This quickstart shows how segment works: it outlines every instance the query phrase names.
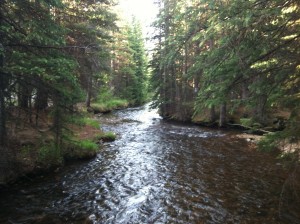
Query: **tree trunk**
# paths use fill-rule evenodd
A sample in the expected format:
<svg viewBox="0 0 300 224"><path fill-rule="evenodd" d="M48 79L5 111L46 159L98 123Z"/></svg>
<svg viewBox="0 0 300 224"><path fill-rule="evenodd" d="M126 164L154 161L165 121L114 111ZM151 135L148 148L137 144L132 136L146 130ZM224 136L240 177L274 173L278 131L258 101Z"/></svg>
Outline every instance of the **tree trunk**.
<svg viewBox="0 0 300 224"><path fill-rule="evenodd" d="M91 103L92 89L92 77L89 75L87 82L88 82L87 85L87 93L86 100L85 104L86 102L86 107L89 108Z"/></svg>
<svg viewBox="0 0 300 224"><path fill-rule="evenodd" d="M6 117L5 98L5 90L7 87L8 82L6 74L0 70L0 146L4 146L6 143ZM0 44L0 67L2 68L4 64L4 49L1 43Z"/></svg>
<svg viewBox="0 0 300 224"><path fill-rule="evenodd" d="M265 108L265 107L267 100L267 96L265 95L259 95L261 96L257 97L257 102L255 106L254 113L254 120L258 122L263 125L266 123Z"/></svg>
<svg viewBox="0 0 300 224"><path fill-rule="evenodd" d="M220 107L220 114L219 123L219 127L224 127L226 123L226 103L223 103Z"/></svg>
<svg viewBox="0 0 300 224"><path fill-rule="evenodd" d="M200 79L202 75L202 71L199 71L198 74L195 74L194 79L194 98L196 98L198 96L199 88ZM196 57L201 54L201 50L199 46L200 45L200 41L196 41L195 46L196 50L195 48L195 55Z"/></svg>
<svg viewBox="0 0 300 224"><path fill-rule="evenodd" d="M212 121L212 123L216 121L216 117L215 106L212 106L210 109L210 119L209 117L210 121L211 123Z"/></svg>
<svg viewBox="0 0 300 224"><path fill-rule="evenodd" d="M0 69L0 184L5 184L12 171L12 162L13 160L11 156L12 154L8 147L7 146L7 140L6 121L6 113L5 96L5 92L7 89L9 83L9 79L7 74L2 71L2 69ZM0 42L0 68L3 68L4 64L4 48ZM0 1L0 5L1 7L1 3Z"/></svg>
<svg viewBox="0 0 300 224"><path fill-rule="evenodd" d="M62 112L60 104L60 97L58 96L54 96L53 102L54 106L53 120L53 126L55 145L56 150L60 149L62 141Z"/></svg>
<svg viewBox="0 0 300 224"><path fill-rule="evenodd" d="M29 102L31 99L31 92L32 92L28 86L23 85L19 85L18 100L18 105L20 108L27 109L29 108Z"/></svg>
<svg viewBox="0 0 300 224"><path fill-rule="evenodd" d="M38 88L37 91L37 95L35 101L35 109L40 110L45 110L47 108L48 104L48 95L47 91L41 88Z"/></svg>
<svg viewBox="0 0 300 224"><path fill-rule="evenodd" d="M0 106L0 146L5 145L6 141L6 114L5 105L4 94L2 82L3 80L2 75L3 77L3 73L0 73Z"/></svg>
<svg viewBox="0 0 300 224"><path fill-rule="evenodd" d="M247 83L244 82L242 85L242 99L247 99L249 96L249 92Z"/></svg>

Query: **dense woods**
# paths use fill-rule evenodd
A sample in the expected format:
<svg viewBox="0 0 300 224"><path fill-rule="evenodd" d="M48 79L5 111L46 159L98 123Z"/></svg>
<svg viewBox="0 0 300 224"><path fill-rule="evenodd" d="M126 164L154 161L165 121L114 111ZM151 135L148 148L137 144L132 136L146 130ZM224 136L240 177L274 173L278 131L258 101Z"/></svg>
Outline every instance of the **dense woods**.
<svg viewBox="0 0 300 224"><path fill-rule="evenodd" d="M142 23L134 16L127 22L118 12L118 0L0 0L0 195L11 194L1 203L0 222L10 216L9 223L70 223L74 219L78 223L114 222L119 223L159 222L164 223L184 222L237 223L290 223L299 221L300 168L300 0L154 0L159 12L153 22L150 36L152 49L146 49ZM139 106L150 101L152 95L152 108L157 108L162 118L213 127L220 130L175 122L165 122L148 106L103 115L115 109ZM117 143L105 145L99 156L91 162L76 165L76 169L62 168L65 161L95 158L103 142L114 141L117 137ZM55 176L37 181L48 182L35 185L29 174L35 174L51 170ZM10 190L10 184L23 175L26 185L18 184ZM244 133L232 131L226 128L240 128ZM111 130L105 133L100 129L102 120L106 130ZM259 148L273 153L254 152Z"/></svg>
<svg viewBox="0 0 300 224"><path fill-rule="evenodd" d="M78 103L83 102L89 110L91 103L100 99L102 94L107 95L116 95L123 98L133 105L138 105L145 102L146 60L140 24L136 21L126 25L118 25L120 18L115 12L113 1L103 0L99 1L47 0L17 0L0 2L0 47L1 51L0 90L0 114L1 176L0 183L7 174L3 171L12 169L15 160L13 149L27 145L22 138L19 133L34 128L38 134L37 138L44 142L46 135L51 135L48 139L51 143L53 150L61 153L64 141L68 140L71 132L67 126L74 114L78 113Z"/></svg>
<svg viewBox="0 0 300 224"><path fill-rule="evenodd" d="M155 46L152 50L151 61L147 60L141 24L133 17L131 23L122 22L116 13L114 1L101 0L97 1L49 0L5 0L0 2L0 121L1 169L6 170L13 166L14 156L12 145L24 145L21 141L19 133L29 127L36 129L40 136L51 131L50 141L53 148L60 153L71 132L68 126L72 117L78 113L83 104L87 111L105 111L100 104L114 97L125 99L132 106L140 105L147 101L148 83L148 66L152 70L150 85L154 93L154 106L159 107L160 114L165 118L223 127L230 125L253 129L259 129L266 133L270 131L278 131L261 142L262 147L272 148L281 138L297 144L300 132L299 124L300 26L300 1L255 0L247 1L237 0L231 1L187 0L157 0L156 4L159 9L157 19L153 22L154 32L151 37Z"/></svg>
<svg viewBox="0 0 300 224"><path fill-rule="evenodd" d="M163 117L206 124L217 124L221 126L232 124L244 127L263 128L267 131L281 131L268 137L275 139L286 138L293 141L298 141L300 132L299 128L300 42L300 6L299 1L256 0L246 1L239 0L227 1L192 0L187 1L161 0L156 2L160 10L159 15L154 24L156 31L153 37L156 44L151 62L153 69L153 78L152 85L156 93L156 102ZM264 146L273 146L270 141Z"/></svg>
<svg viewBox="0 0 300 224"><path fill-rule="evenodd" d="M112 64L113 71L112 78L112 83L114 87L114 91L115 95L125 99L129 100L131 105L140 105L146 101L147 97L147 61L142 30L141 24L133 16L131 25L125 25L122 30L120 34L115 36L114 53Z"/></svg>

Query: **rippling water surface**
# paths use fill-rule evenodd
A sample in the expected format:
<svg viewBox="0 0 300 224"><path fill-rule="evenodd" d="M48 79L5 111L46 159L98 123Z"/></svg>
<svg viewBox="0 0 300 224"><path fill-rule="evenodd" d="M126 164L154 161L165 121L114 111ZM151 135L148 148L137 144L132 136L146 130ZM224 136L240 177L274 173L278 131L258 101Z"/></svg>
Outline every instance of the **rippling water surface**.
<svg viewBox="0 0 300 224"><path fill-rule="evenodd" d="M116 132L118 137L114 143L106 143L101 153L92 161L70 165L57 174L38 178L15 186L1 193L0 212L0 223L110 223L114 224L139 223L288 223L292 220L279 220L278 213L279 198L283 180L279 166L269 155L252 151L245 140L236 138L235 133L201 128L197 126L166 122L161 119L154 110L150 110L147 106L115 112L110 115L104 115L99 118L104 130Z"/></svg>

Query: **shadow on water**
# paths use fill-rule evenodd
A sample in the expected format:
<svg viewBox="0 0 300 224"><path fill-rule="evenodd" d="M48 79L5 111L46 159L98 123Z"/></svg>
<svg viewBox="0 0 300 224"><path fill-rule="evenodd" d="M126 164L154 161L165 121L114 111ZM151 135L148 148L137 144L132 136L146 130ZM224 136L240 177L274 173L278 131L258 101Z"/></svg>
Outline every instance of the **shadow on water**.
<svg viewBox="0 0 300 224"><path fill-rule="evenodd" d="M253 151L245 140L237 138L234 133L163 121L154 110L150 110L147 106L117 111L109 115L103 115L99 119L104 130L117 133L118 139L112 143L105 143L103 151L92 161L68 166L61 172L17 185L1 193L0 212L0 223L179 223L296 223L300 220L294 215L285 220L280 220L278 214L278 207L281 188L284 180L281 168L271 156Z"/></svg>

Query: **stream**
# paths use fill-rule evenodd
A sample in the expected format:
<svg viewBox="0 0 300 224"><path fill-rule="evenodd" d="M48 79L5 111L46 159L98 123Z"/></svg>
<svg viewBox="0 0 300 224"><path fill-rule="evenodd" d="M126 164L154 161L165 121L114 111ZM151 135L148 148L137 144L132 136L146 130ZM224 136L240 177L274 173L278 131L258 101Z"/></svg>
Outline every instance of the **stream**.
<svg viewBox="0 0 300 224"><path fill-rule="evenodd" d="M16 224L35 223L71 223L132 224L151 223L155 224L168 223L212 223L299 223L299 219L292 213L284 212L279 219L280 195L284 180L281 164L270 155L266 153L256 152L250 142L245 139L238 138L236 132L204 128L200 126L163 121L157 113L146 105L142 107L116 111L110 114L98 116L103 130L117 132L117 141L110 143L105 143L103 148L96 158L90 161L74 163L53 174L37 177L32 180L20 182L0 192L0 223Z"/></svg>

